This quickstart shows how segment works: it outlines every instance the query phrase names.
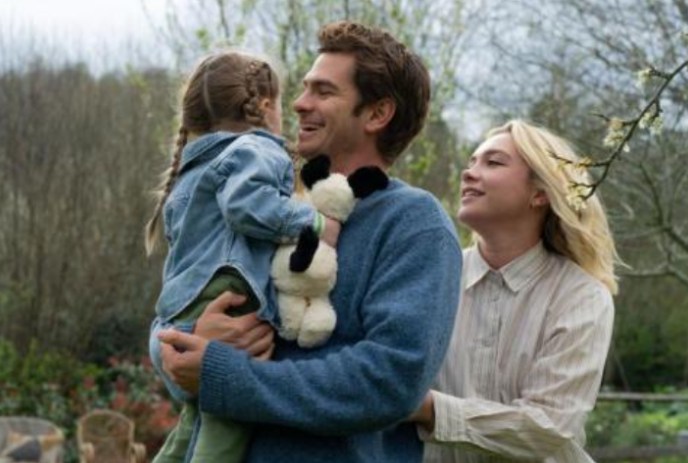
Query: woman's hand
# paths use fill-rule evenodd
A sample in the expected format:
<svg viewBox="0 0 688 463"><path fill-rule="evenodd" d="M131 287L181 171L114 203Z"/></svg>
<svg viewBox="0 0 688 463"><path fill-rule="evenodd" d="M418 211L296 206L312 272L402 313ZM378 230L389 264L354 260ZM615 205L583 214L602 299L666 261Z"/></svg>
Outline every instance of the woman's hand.
<svg viewBox="0 0 688 463"><path fill-rule="evenodd" d="M408 421L415 422L430 434L434 431L435 423L434 402L432 393L429 391L424 398L419 407L408 419Z"/></svg>
<svg viewBox="0 0 688 463"><path fill-rule="evenodd" d="M254 358L260 360L269 360L274 350L274 330L269 324L258 319L255 312L239 317L230 317L226 312L232 308L243 304L247 298L229 292L225 292L208 305L203 313L196 322L194 334L208 340L216 340L229 344L238 349L247 351Z"/></svg>

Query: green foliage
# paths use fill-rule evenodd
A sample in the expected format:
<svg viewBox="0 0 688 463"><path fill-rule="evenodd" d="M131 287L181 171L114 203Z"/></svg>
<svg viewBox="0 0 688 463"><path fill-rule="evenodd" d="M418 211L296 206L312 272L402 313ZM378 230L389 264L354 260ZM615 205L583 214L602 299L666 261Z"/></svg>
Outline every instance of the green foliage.
<svg viewBox="0 0 688 463"><path fill-rule="evenodd" d="M76 461L74 436L77 419L86 412L96 409L110 409L121 412L135 421L137 438L145 443L151 453L160 447L165 437L176 422L176 415L172 405L162 394L162 385L147 360L136 363L111 358L107 367L79 362L67 354L42 350L33 342L27 353L21 356L10 342L0 339L0 416L34 416L52 421L64 430L69 440L67 447L67 463Z"/></svg>
<svg viewBox="0 0 688 463"><path fill-rule="evenodd" d="M615 329L614 348L623 368L623 373L631 390L638 391L652 391L660 384L683 386L688 379L688 326L687 305L681 302L684 298L681 285L670 280L640 280L635 279L622 281L621 291L616 303L618 316L615 321ZM619 366L615 365L617 375ZM651 306L654 310L646 310Z"/></svg>
<svg viewBox="0 0 688 463"><path fill-rule="evenodd" d="M66 423L69 418L68 405L72 391L78 390L83 379L97 371L95 367L81 364L68 356L60 353L42 351L35 342L31 344L26 354L20 355L9 342L0 340L0 415L21 415L50 416L56 423Z"/></svg>
<svg viewBox="0 0 688 463"><path fill-rule="evenodd" d="M586 426L587 443L588 447L604 447L610 445L617 433L617 431L624 421L627 413L627 408L626 404L618 402L598 402L596 407L589 417Z"/></svg>
<svg viewBox="0 0 688 463"><path fill-rule="evenodd" d="M628 447L676 445L678 433L682 430L688 430L688 403L645 403L640 411L630 411L626 403L616 402L599 402L590 416L586 425L586 431L588 440L587 447Z"/></svg>
<svg viewBox="0 0 688 463"><path fill-rule="evenodd" d="M207 28L202 28L197 30L196 31L195 36L199 46L201 50L207 53L211 48L212 46L212 40L211 35Z"/></svg>

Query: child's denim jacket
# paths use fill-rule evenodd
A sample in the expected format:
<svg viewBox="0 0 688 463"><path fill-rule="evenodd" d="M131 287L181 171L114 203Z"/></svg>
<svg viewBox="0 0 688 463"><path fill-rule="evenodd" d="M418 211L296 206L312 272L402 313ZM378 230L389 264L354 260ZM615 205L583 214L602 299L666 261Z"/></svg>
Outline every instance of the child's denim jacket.
<svg viewBox="0 0 688 463"><path fill-rule="evenodd" d="M242 134L219 132L206 135L188 144L183 150L179 176L164 207L164 227L169 246L169 252L164 266L163 286L156 308L156 313L163 323L175 317L197 297L216 272L223 267L230 266L237 269L247 281L260 301L260 312L266 308L266 292L269 280L271 259L278 243L295 240L304 226L313 224L315 216L314 208L290 198L294 185L293 165L283 146L283 140L265 131L257 130Z"/></svg>
<svg viewBox="0 0 688 463"><path fill-rule="evenodd" d="M277 245L282 242L295 240L303 228L314 223L315 211L312 206L290 199L294 185L293 165L284 148L284 140L261 129L245 133L218 132L206 135L187 144L183 150L179 175L163 209L165 235L169 244L169 252L164 266L162 290L156 306L156 318L153 323L150 349L155 366L162 372L159 351L160 346L155 333L166 326L198 296L219 269L230 266L238 270L249 284L260 302L259 317L275 324L277 315L274 304L267 304L266 295L268 291L271 260ZM186 326L175 324L176 328L190 332L193 321ZM174 395L181 399L184 395L178 387L172 387Z"/></svg>

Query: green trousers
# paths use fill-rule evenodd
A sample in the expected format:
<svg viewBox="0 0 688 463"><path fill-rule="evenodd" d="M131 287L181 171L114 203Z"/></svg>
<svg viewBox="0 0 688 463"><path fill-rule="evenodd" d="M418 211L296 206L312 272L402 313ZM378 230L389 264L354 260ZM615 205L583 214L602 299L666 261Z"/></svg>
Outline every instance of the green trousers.
<svg viewBox="0 0 688 463"><path fill-rule="evenodd" d="M250 426L219 418L200 412L195 401L189 401L184 405L177 425L169 435L152 463L183 463L186 459L196 423L200 421L200 426L190 463L242 463L250 436ZM227 314L231 316L239 316L258 310L259 302L247 283L235 269L227 268L214 276L201 293L174 321L188 321L197 320L210 302L227 290L247 297L247 301L241 306L233 308Z"/></svg>

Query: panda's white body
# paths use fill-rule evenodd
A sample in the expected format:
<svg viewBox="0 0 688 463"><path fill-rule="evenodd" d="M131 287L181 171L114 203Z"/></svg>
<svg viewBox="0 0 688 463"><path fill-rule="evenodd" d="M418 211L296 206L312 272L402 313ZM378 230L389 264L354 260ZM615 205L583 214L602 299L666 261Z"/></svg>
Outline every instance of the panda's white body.
<svg viewBox="0 0 688 463"><path fill-rule="evenodd" d="M271 275L278 294L278 303L281 322L280 336L288 340L296 340L300 347L307 348L315 347L326 342L336 325L336 313L327 296L336 284L337 266L337 251L321 240L310 265L304 272L291 272L290 267L290 258L296 247L294 244L282 245L277 250L272 263ZM346 177L335 173L314 184L312 190L293 195L297 199L313 205L321 213L342 223L346 221L355 207L356 199Z"/></svg>

